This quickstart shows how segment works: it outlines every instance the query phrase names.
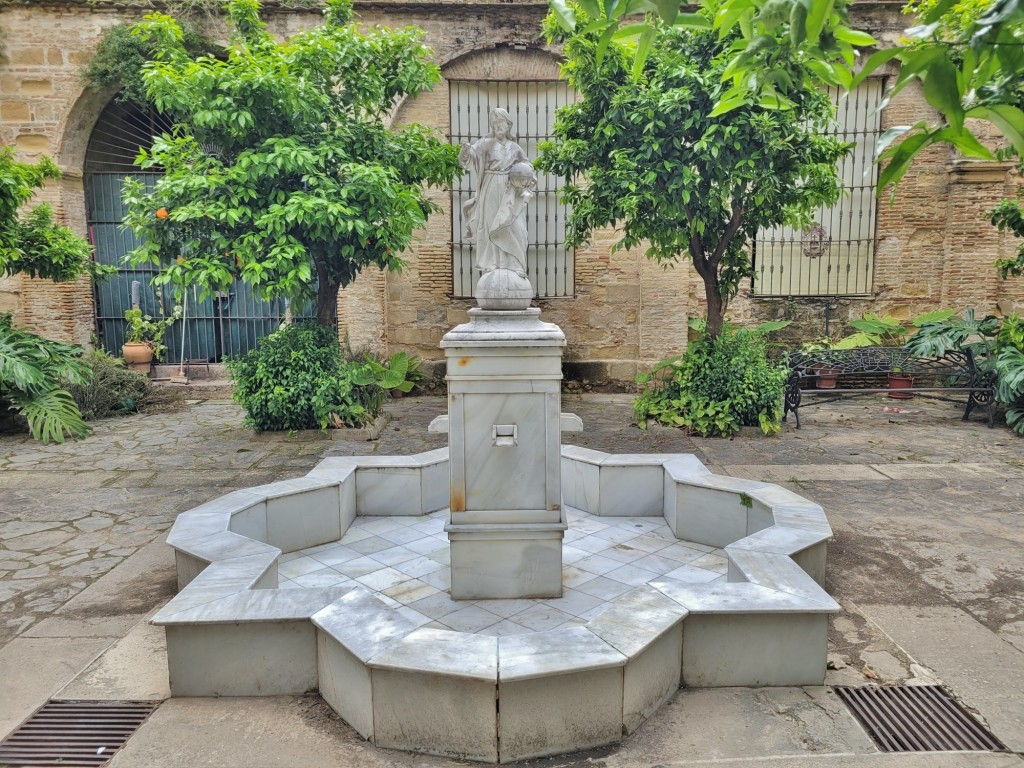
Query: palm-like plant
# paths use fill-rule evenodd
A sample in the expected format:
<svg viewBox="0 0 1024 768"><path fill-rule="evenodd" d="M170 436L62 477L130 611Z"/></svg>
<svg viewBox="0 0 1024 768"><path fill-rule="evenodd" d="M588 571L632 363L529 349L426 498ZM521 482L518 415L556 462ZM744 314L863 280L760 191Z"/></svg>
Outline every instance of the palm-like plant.
<svg viewBox="0 0 1024 768"><path fill-rule="evenodd" d="M82 348L45 339L22 329L14 328L10 314L0 315L0 411L10 409L26 418L32 437L45 442L64 442L65 436L82 437L91 431L82 418L72 396L56 384L60 378L75 383L85 383L90 373L81 358Z"/></svg>

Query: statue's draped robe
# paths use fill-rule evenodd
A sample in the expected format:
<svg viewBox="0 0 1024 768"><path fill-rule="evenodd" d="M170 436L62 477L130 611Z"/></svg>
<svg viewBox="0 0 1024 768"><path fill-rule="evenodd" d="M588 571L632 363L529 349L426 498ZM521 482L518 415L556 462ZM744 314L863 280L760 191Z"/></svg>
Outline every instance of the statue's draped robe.
<svg viewBox="0 0 1024 768"><path fill-rule="evenodd" d="M527 231L524 200L521 191L509 184L509 171L516 163L529 163L524 151L517 143L510 141L504 142L494 138L482 138L473 144L466 167L474 172L480 184L476 195L463 205L464 219L467 223L466 234L473 244L475 253L475 266L484 273L499 267L526 274Z"/></svg>

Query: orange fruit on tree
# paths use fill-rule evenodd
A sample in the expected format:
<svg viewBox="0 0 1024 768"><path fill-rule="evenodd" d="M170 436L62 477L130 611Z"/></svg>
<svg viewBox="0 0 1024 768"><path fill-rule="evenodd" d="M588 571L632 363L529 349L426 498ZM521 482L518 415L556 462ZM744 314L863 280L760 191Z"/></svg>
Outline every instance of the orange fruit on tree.
<svg viewBox="0 0 1024 768"><path fill-rule="evenodd" d="M164 219L168 217L168 212L165 208L161 208L156 211L156 217L159 219Z"/></svg>

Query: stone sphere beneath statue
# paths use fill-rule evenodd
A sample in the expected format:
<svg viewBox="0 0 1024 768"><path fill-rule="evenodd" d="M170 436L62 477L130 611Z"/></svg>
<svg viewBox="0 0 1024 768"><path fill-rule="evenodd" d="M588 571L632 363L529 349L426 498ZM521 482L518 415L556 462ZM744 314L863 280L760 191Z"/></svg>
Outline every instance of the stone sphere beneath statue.
<svg viewBox="0 0 1024 768"><path fill-rule="evenodd" d="M479 306L485 310L508 311L514 311L526 309L530 306L533 296L533 289L528 279L509 269L496 269L483 274L476 286L475 297Z"/></svg>

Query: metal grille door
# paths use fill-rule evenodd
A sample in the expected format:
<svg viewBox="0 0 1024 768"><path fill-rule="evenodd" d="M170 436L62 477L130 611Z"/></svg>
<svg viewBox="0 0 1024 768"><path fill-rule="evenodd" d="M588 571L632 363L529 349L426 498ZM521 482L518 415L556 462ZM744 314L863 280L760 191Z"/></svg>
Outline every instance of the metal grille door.
<svg viewBox="0 0 1024 768"><path fill-rule="evenodd" d="M881 126L881 100L884 86L882 78L868 79L850 93L841 96L836 88L828 91L837 105L838 127L830 133L856 146L839 165L842 193L835 207L821 207L815 218L816 222L808 231L802 232L785 227L762 230L754 241L754 294L764 296L816 296L865 295L871 293L874 268L877 199L875 194L878 170L874 157Z"/></svg>
<svg viewBox="0 0 1024 768"><path fill-rule="evenodd" d="M536 160L538 143L552 138L556 109L575 100L575 95L565 81L450 80L451 140L453 144L472 143L488 133L488 116L491 108L506 108L514 122L513 129L514 136L531 161ZM574 296L574 251L564 246L566 207L558 200L563 178L538 171L536 196L526 208L528 234L527 272L539 298ZM474 266L472 243L466 238L462 206L480 186L474 174L466 172L452 190L453 259L454 296L471 297L479 272Z"/></svg>
<svg viewBox="0 0 1024 768"><path fill-rule="evenodd" d="M150 265L136 268L124 263L124 256L138 245L138 241L132 233L121 226L124 214L121 192L125 177L130 175L143 181L148 188L153 188L159 174L91 173L86 180L89 234L100 263L118 267L117 274L101 282L96 289L96 312L98 333L104 348L112 354L119 355L125 338L124 312L131 307L132 282L140 282L140 307L144 313L157 317L172 313L176 301L171 288L156 292L149 283L158 270ZM228 291L200 301L198 289L187 290L185 322L172 325L164 341L168 349L164 360L171 363L178 363L182 358L218 362L241 355L255 347L257 340L277 329L284 315L284 300L264 301L257 297L250 286L236 280Z"/></svg>

